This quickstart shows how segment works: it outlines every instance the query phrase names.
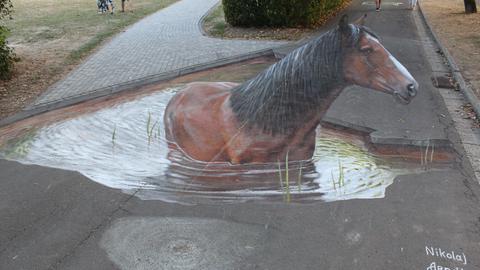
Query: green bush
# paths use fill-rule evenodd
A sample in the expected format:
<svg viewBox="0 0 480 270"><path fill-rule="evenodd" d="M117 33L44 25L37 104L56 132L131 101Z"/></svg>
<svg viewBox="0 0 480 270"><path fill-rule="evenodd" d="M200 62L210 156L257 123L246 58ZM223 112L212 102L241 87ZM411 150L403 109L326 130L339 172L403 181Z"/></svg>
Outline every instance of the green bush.
<svg viewBox="0 0 480 270"><path fill-rule="evenodd" d="M0 79L2 80L9 79L11 76L11 71L12 71L15 59L15 55L12 48L9 47L7 41L7 36L9 32L7 28L3 26L0 26Z"/></svg>
<svg viewBox="0 0 480 270"><path fill-rule="evenodd" d="M13 49L8 46L7 37L10 31L4 26L0 24L0 79L4 80L10 78L13 67L15 56ZM0 0L0 20L11 19L10 12L11 14L13 8L12 3L8 0Z"/></svg>
<svg viewBox="0 0 480 270"><path fill-rule="evenodd" d="M346 0L222 0L226 21L233 26L244 26L248 27L255 26L277 26L294 27L298 26L309 27L313 26L324 16L341 5Z"/></svg>

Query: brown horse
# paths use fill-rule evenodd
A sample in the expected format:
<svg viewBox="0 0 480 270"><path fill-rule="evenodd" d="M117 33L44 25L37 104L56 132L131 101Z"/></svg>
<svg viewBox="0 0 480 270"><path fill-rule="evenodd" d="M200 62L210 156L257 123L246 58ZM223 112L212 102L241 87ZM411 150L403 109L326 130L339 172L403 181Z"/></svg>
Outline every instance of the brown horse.
<svg viewBox="0 0 480 270"><path fill-rule="evenodd" d="M279 160L283 161L288 153L288 160L311 160L315 147L316 129L329 106L346 86L354 84L393 95L402 103L408 104L417 92L418 84L410 74L380 43L378 37L362 24L349 24L346 15L340 21L338 27L322 35L296 50L252 79L240 85L233 83L192 83L172 98L166 109L164 119L167 140L171 147L179 148L188 156L198 161L213 162L229 162L233 164L275 162Z"/></svg>

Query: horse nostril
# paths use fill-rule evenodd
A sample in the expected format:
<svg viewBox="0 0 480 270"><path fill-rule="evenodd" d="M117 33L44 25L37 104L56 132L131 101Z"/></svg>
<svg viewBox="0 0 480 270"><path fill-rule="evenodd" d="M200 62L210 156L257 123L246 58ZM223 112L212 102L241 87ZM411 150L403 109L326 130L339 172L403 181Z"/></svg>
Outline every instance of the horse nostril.
<svg viewBox="0 0 480 270"><path fill-rule="evenodd" d="M416 96L417 92L416 88L414 84L409 84L407 87L407 91L409 95L409 96L413 97Z"/></svg>

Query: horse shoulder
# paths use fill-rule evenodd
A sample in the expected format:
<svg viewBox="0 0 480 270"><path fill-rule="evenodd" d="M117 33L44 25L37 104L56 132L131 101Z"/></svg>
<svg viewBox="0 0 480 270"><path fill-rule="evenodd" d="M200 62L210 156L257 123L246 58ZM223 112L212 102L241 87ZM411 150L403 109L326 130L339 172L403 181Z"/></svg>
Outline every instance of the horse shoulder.
<svg viewBox="0 0 480 270"><path fill-rule="evenodd" d="M282 146L286 144L286 136L280 134L274 135L261 131L254 127L249 127L244 123L239 122L229 103L229 99L226 99L222 107L222 114L223 118L221 120L223 124L222 133L225 143L224 149L232 164L253 163L260 163L273 161L271 156L275 156L274 160L276 160L276 154Z"/></svg>
<svg viewBox="0 0 480 270"><path fill-rule="evenodd" d="M167 113L172 113L171 124L175 140L180 147L194 159L205 161L228 161L223 152L225 144L223 133L223 117L222 105L231 93L227 90L235 85L232 84L212 83L191 83L178 93L171 105L172 108L168 108Z"/></svg>

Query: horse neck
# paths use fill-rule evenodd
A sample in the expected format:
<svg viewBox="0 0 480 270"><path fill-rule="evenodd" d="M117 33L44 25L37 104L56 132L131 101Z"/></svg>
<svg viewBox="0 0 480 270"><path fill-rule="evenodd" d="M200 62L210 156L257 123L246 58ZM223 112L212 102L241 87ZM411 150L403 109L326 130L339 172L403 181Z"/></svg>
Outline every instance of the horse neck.
<svg viewBox="0 0 480 270"><path fill-rule="evenodd" d="M251 127L256 126L267 132L284 134L299 127L311 118L321 118L330 104L338 95L340 86L343 80L341 70L341 52L335 43L338 38L336 31L331 31L297 49L280 61L250 80L232 90L230 101L233 110L240 121Z"/></svg>

